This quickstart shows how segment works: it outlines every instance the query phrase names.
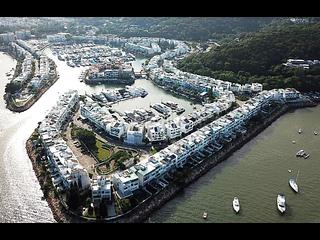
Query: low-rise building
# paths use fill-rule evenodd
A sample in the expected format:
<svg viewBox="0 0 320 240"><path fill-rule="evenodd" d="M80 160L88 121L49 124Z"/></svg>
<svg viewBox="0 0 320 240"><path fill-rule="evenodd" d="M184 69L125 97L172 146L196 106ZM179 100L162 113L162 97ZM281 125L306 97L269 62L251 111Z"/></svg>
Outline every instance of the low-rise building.
<svg viewBox="0 0 320 240"><path fill-rule="evenodd" d="M136 169L132 167L128 169L120 172L120 171L113 174L112 175L112 183L114 187L117 191L116 190L117 195L121 198L124 198L128 197L132 195L134 191L139 189L139 181L138 177L135 173Z"/></svg>
<svg viewBox="0 0 320 240"><path fill-rule="evenodd" d="M125 140L125 143L132 145L141 145L144 138L144 126L142 126L137 123L133 123L129 125L127 132L127 136Z"/></svg>
<svg viewBox="0 0 320 240"><path fill-rule="evenodd" d="M179 125L174 121L170 121L166 123L165 126L166 135L169 139L173 139L181 137L181 130Z"/></svg>
<svg viewBox="0 0 320 240"><path fill-rule="evenodd" d="M146 125L147 133L147 138L148 138L150 142L157 142L166 140L166 135L165 130L162 124L160 123L154 123L147 126Z"/></svg>
<svg viewBox="0 0 320 240"><path fill-rule="evenodd" d="M103 176L97 176L97 179L93 179L92 182L91 188L92 192L92 199L94 203L99 203L100 201L105 199L110 201L112 199L111 180Z"/></svg>

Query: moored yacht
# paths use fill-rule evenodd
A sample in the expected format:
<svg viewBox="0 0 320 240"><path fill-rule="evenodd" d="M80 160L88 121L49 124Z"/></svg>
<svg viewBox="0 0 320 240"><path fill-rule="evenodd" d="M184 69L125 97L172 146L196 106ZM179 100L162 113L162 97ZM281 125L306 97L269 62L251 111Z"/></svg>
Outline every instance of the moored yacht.
<svg viewBox="0 0 320 240"><path fill-rule="evenodd" d="M203 215L203 219L207 219L207 214L208 216L207 212L204 212Z"/></svg>
<svg viewBox="0 0 320 240"><path fill-rule="evenodd" d="M279 195L278 193L277 200L277 206L278 210L282 213L284 213L286 209L285 200L285 195L281 193Z"/></svg>
<svg viewBox="0 0 320 240"><path fill-rule="evenodd" d="M233 204L233 208L236 213L238 213L240 210L240 206L239 199L236 197L234 197Z"/></svg>
<svg viewBox="0 0 320 240"><path fill-rule="evenodd" d="M300 128L298 131L299 135L300 134L302 133L302 129Z"/></svg>
<svg viewBox="0 0 320 240"><path fill-rule="evenodd" d="M303 155L304 154L305 154L304 150L299 150L296 154L297 157L302 157Z"/></svg>
<svg viewBox="0 0 320 240"><path fill-rule="evenodd" d="M296 179L290 178L289 180L289 184L292 189L296 192L298 193L298 186L295 180Z"/></svg>

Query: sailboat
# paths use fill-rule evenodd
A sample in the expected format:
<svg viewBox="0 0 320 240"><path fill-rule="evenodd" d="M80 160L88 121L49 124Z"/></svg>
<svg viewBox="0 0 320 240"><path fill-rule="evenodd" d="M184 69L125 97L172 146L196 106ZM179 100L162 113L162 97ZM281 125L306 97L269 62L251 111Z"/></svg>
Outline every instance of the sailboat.
<svg viewBox="0 0 320 240"><path fill-rule="evenodd" d="M298 189L297 180L299 173L299 169L297 175L296 179L290 178L289 180L289 184L292 189L296 192L298 193Z"/></svg>

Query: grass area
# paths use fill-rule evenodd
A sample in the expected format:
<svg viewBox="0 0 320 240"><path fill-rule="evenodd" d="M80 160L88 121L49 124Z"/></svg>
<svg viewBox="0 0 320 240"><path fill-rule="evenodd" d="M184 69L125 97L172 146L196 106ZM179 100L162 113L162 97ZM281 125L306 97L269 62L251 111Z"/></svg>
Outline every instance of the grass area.
<svg viewBox="0 0 320 240"><path fill-rule="evenodd" d="M97 150L96 155L99 161L104 161L110 157L111 153L111 147L107 145L99 140L96 140L96 144Z"/></svg>
<svg viewBox="0 0 320 240"><path fill-rule="evenodd" d="M156 153L157 153L157 149L153 148L155 147L153 145L150 150L150 154L152 154L152 155Z"/></svg>

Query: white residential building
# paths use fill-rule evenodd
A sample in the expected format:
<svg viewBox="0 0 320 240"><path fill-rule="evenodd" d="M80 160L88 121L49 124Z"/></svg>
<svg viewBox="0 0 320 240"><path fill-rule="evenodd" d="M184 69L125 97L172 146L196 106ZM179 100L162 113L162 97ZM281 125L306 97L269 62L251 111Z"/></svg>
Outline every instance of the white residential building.
<svg viewBox="0 0 320 240"><path fill-rule="evenodd" d="M135 173L136 169L134 167L130 167L132 168L123 171L114 173L112 176L112 183L116 190L117 190L117 194L120 198L124 198L132 195L135 190L139 189L139 181L138 177Z"/></svg>
<svg viewBox="0 0 320 240"><path fill-rule="evenodd" d="M181 131L182 133L187 134L193 130L194 123L190 120L187 118L183 116L184 117L181 117L179 122Z"/></svg>
<svg viewBox="0 0 320 240"><path fill-rule="evenodd" d="M97 176L97 179L93 179L91 188L92 192L92 198L93 202L99 202L104 199L109 200L111 200L112 196L111 185L111 181L103 176Z"/></svg>
<svg viewBox="0 0 320 240"><path fill-rule="evenodd" d="M126 134L127 124L121 121L115 121L109 124L109 133L110 135L119 139L123 137Z"/></svg>
<svg viewBox="0 0 320 240"><path fill-rule="evenodd" d="M164 128L162 124L160 123L154 123L147 126L146 125L147 132L147 136L150 142L155 142L162 141L166 140L166 133Z"/></svg>
<svg viewBox="0 0 320 240"><path fill-rule="evenodd" d="M63 189L70 189L71 184L75 183L79 185L79 189L86 189L90 188L90 179L86 170L81 166L69 147L64 140L60 138L55 140L53 145L47 148L47 155L53 165L53 172L56 172L52 179L56 186L62 186Z"/></svg>
<svg viewBox="0 0 320 240"><path fill-rule="evenodd" d="M144 132L144 126L140 125L137 123L133 123L129 125L127 132L127 136L125 140L125 143L133 145L141 145L143 140Z"/></svg>
<svg viewBox="0 0 320 240"><path fill-rule="evenodd" d="M170 121L165 124L165 129L166 135L169 139L173 139L181 137L181 131L180 126L175 122L177 121Z"/></svg>

